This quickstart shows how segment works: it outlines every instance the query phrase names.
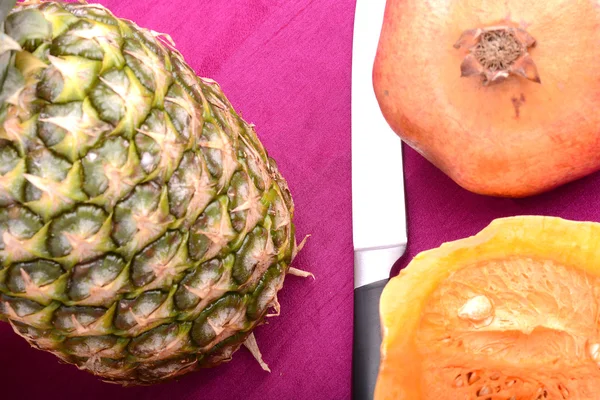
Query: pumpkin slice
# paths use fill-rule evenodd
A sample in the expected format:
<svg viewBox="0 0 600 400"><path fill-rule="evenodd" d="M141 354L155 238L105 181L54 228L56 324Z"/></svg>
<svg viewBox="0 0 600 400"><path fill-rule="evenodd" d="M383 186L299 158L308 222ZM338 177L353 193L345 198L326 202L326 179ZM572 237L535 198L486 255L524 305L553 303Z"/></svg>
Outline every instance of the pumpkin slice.
<svg viewBox="0 0 600 400"><path fill-rule="evenodd" d="M497 219L475 236L444 244L440 247L417 255L405 269L388 283L382 295L380 306L383 335L380 371L375 394L375 399L440 400L483 400L600 399L600 223L577 222L551 217L525 216Z"/></svg>

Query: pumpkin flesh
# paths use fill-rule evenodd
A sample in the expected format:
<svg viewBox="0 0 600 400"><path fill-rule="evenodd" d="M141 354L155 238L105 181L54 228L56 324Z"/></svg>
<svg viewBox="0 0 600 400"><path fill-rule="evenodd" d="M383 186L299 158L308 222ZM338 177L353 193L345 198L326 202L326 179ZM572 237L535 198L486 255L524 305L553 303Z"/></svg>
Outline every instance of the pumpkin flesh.
<svg viewBox="0 0 600 400"><path fill-rule="evenodd" d="M497 220L476 236L443 245L439 248L418 255L398 277L391 279L380 300L383 331L382 358L375 399L447 400L456 399L526 400L535 399L595 399L600 393L600 321L600 253L596 245L600 239L600 224L573 222L547 217L516 217Z"/></svg>

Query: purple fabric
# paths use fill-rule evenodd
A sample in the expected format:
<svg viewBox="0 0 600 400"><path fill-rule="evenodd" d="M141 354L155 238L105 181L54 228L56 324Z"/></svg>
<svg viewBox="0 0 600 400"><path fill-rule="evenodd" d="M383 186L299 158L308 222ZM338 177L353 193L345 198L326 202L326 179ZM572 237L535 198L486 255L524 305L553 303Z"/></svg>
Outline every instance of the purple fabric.
<svg viewBox="0 0 600 400"><path fill-rule="evenodd" d="M247 400L296 399L336 400L350 398L352 327L352 281L353 259L351 230L350 91L352 33L355 2L351 0L228 0L195 1L99 0L119 16L135 20L139 25L170 34L190 65L201 75L217 79L234 105L248 121L256 124L259 136L287 179L295 200L298 237L312 235L294 266L314 272L316 281L289 276L280 295L282 314L257 329L256 336L264 357L274 372L265 374L245 349L236 353L232 362L213 369L189 374L177 381L146 388L124 388L104 383L72 366L60 364L53 355L32 349L5 324L0 323L0 383L2 398L99 399L180 399L184 400L243 399ZM415 152L405 148L405 166L409 240L408 254L396 264L395 273L419 251L438 246L443 242L474 234L496 217L520 214L548 214L583 220L600 220L600 176L596 174L543 195L523 200L494 199L475 195L461 189ZM377 196L378 188L373 187L373 207L394 207Z"/></svg>
<svg viewBox="0 0 600 400"><path fill-rule="evenodd" d="M283 313L256 330L257 342L273 373L264 372L246 349L239 349L231 362L214 369L188 374L178 381L145 388L124 388L106 383L69 365L60 364L53 355L32 349L5 324L0 322L0 398L57 399L179 399L183 400L242 399L346 399L350 393L353 297L352 286L353 258L351 236L350 157L350 86L352 33L355 4L353 0L179 0L159 1L137 0L98 0L118 16L134 20L138 25L170 34L187 61L199 74L218 81L229 99L246 120L255 124L259 136L287 179L295 201L298 239L309 233L311 237L293 266L315 273L316 280L289 276L279 297Z"/></svg>
<svg viewBox="0 0 600 400"><path fill-rule="evenodd" d="M408 226L408 250L404 257L396 263L392 275L397 274L418 252L437 247L445 242L473 235L489 224L492 219L517 215L545 215L556 216L573 220L592 221L600 222L600 173L596 173L543 194L522 199L508 199L488 197L474 194L462 189L440 171L414 151L405 145L404 149Z"/></svg>

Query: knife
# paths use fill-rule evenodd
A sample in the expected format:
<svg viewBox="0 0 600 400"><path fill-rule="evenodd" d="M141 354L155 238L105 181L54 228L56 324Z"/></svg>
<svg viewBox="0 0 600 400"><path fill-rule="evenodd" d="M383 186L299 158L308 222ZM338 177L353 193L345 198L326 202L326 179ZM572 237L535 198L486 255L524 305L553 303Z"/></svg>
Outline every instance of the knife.
<svg viewBox="0 0 600 400"><path fill-rule="evenodd" d="M352 384L352 399L357 400L372 400L379 367L381 338L379 303L381 293L388 280L392 266L405 252L407 241L402 152L401 140L391 129L382 115L373 90L372 81L372 70L382 25L386 0L357 0L354 25L352 68L351 122L352 130L352 207L354 262L354 330Z"/></svg>

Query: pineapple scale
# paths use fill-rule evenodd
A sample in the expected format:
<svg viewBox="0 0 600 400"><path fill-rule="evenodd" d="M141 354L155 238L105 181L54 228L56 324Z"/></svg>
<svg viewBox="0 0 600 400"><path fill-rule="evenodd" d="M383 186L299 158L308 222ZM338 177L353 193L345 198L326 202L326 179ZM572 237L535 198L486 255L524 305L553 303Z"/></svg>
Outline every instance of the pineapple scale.
<svg viewBox="0 0 600 400"><path fill-rule="evenodd" d="M237 114L215 81L197 77L166 37L116 17L100 5L47 2L21 2L6 18L0 43L7 44L0 54L9 60L0 94L0 317L33 346L104 379L126 385L150 384L227 361L245 341L253 342L252 330L262 322L271 306L278 310L277 294L297 250L293 222L293 204L287 185L258 139L253 127Z"/></svg>

